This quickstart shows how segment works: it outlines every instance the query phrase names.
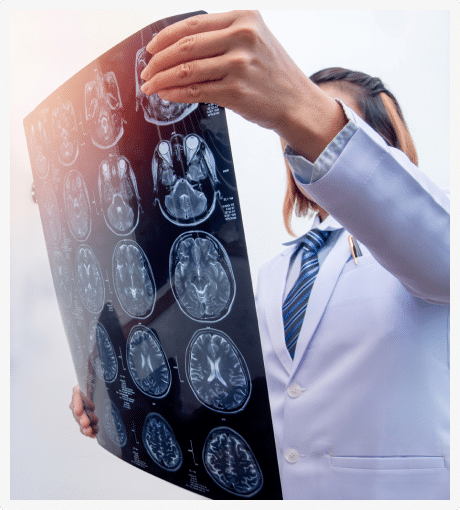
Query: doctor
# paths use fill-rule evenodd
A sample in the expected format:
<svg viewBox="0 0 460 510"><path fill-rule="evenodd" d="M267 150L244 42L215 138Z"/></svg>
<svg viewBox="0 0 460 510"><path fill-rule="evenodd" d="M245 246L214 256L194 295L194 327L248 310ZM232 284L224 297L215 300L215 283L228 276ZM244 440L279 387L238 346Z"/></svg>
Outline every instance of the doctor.
<svg viewBox="0 0 460 510"><path fill-rule="evenodd" d="M174 102L212 102L231 109L249 120L274 131L287 143L288 187L283 215L288 229L292 211L302 216L316 209L313 231L292 242L286 250L260 270L257 306L284 499L449 499L449 218L447 197L416 167L416 153L395 98L374 78L340 69L325 70L307 79L265 26L258 12L236 12L193 17L162 30L146 47L154 55L143 73L144 91ZM81 392L76 386L70 407L85 436L97 432L97 419L83 409Z"/></svg>

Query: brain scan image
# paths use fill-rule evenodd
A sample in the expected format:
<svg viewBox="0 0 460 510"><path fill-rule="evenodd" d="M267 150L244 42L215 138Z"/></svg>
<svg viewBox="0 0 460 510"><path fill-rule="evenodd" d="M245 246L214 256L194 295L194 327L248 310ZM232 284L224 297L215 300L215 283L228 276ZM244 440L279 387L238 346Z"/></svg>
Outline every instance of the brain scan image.
<svg viewBox="0 0 460 510"><path fill-rule="evenodd" d="M56 244L59 242L61 234L61 222L58 203L56 195L50 183L45 183L42 193L42 211L44 216L43 223L47 238L51 241Z"/></svg>
<svg viewBox="0 0 460 510"><path fill-rule="evenodd" d="M65 328L69 345L74 363L76 368L80 370L82 369L85 361L85 354L82 341L73 323L68 319L65 324Z"/></svg>
<svg viewBox="0 0 460 510"><path fill-rule="evenodd" d="M156 296L156 289L151 267L145 254L139 245L133 241L120 241L116 247L113 256L113 278L117 295L120 303L124 311L133 318L144 318L148 316L152 313L154 307Z"/></svg>
<svg viewBox="0 0 460 510"><path fill-rule="evenodd" d="M111 71L103 74L98 70L96 70L94 79L85 85L85 110L86 120L90 125L90 130L93 143L96 146L103 149L113 147L120 139L123 134L122 103L119 89L115 74Z"/></svg>
<svg viewBox="0 0 460 510"><path fill-rule="evenodd" d="M136 57L136 68L135 72L136 86L136 112L141 105L144 113L144 117L147 122L159 125L168 125L179 121L187 116L198 107L198 103L194 104L182 103L176 103L163 100L156 94L148 95L141 91L141 87L144 82L140 76L142 72L149 62L151 55L144 47L138 50Z"/></svg>
<svg viewBox="0 0 460 510"><path fill-rule="evenodd" d="M49 156L51 137L51 131L49 128L49 115L47 109L43 109L35 118L28 128L27 132L28 144L32 166L38 175L43 178L47 176L49 168Z"/></svg>
<svg viewBox="0 0 460 510"><path fill-rule="evenodd" d="M127 344L127 359L129 371L134 382L139 389L141 391L148 396L156 398L164 397L169 391L171 383L171 370L167 360L166 355L158 339L152 331L144 326L138 325L133 328L130 333Z"/></svg>
<svg viewBox="0 0 460 510"><path fill-rule="evenodd" d="M81 245L76 255L76 264L77 286L80 296L85 307L92 313L99 313L103 308L105 296L105 288L102 273L99 262L90 247L86 245Z"/></svg>
<svg viewBox="0 0 460 510"><path fill-rule="evenodd" d="M197 331L192 338L187 349L186 360L187 378L195 395L202 404L216 411L223 412L236 412L242 410L249 398L251 389L251 383L249 373L245 362L240 352L227 335L220 331L208 328Z"/></svg>
<svg viewBox="0 0 460 510"><path fill-rule="evenodd" d="M114 444L120 447L124 447L127 442L127 436L126 429L121 418L120 412L114 403L107 399L104 403L103 418L104 426L108 436Z"/></svg>
<svg viewBox="0 0 460 510"><path fill-rule="evenodd" d="M91 214L89 197L85 181L81 173L75 170L71 170L65 177L63 185L64 200L66 213L70 230L75 238L80 241L84 241L88 238L91 228Z"/></svg>
<svg viewBox="0 0 460 510"><path fill-rule="evenodd" d="M198 321L216 322L226 316L229 312L233 303L236 288L235 281L230 260L223 247L216 238L205 232L197 231L192 231L183 234L177 238L171 249L170 256L170 279L174 281L173 290L175 297L183 312L191 318Z"/></svg>
<svg viewBox="0 0 460 510"><path fill-rule="evenodd" d="M57 148L57 154L59 162L63 165L68 166L74 163L78 155L79 150L78 143L78 137L77 124L74 109L72 103L69 101L53 109L52 116L52 127L53 135Z"/></svg>
<svg viewBox="0 0 460 510"><path fill-rule="evenodd" d="M53 273L56 291L59 303L65 307L70 307L72 302L72 277L69 270L68 264L63 254L56 250L53 255L52 271Z"/></svg>
<svg viewBox="0 0 460 510"><path fill-rule="evenodd" d="M132 232L137 225L139 217L140 198L138 192L136 179L129 161L123 156L111 155L108 159L101 162L98 180L99 196L107 226L117 235L126 235Z"/></svg>
<svg viewBox="0 0 460 510"><path fill-rule="evenodd" d="M162 416L157 413L151 413L147 415L144 424L142 434L143 443L149 455L158 466L168 471L175 471L179 469L182 464L183 458L182 452L170 426Z"/></svg>
<svg viewBox="0 0 460 510"><path fill-rule="evenodd" d="M155 195L164 216L173 223L182 226L193 226L205 221L214 211L216 199L216 186L218 182L214 157L206 143L202 138L195 134L185 136L178 134L173 134L170 140L163 140L159 142L155 149L152 161L152 170Z"/></svg>
<svg viewBox="0 0 460 510"><path fill-rule="evenodd" d="M103 324L97 321L93 321L90 326L88 349L89 353L88 353L95 371L99 377L107 382L112 382L116 379L118 372L118 366L117 357L114 348L107 332Z"/></svg>
<svg viewBox="0 0 460 510"><path fill-rule="evenodd" d="M211 431L206 440L203 450L203 459L204 465L209 475L220 487L233 494L245 497L250 497L256 494L261 488L263 484L263 476L261 470L255 457L249 446L243 438L233 430L227 427L218 427Z"/></svg>

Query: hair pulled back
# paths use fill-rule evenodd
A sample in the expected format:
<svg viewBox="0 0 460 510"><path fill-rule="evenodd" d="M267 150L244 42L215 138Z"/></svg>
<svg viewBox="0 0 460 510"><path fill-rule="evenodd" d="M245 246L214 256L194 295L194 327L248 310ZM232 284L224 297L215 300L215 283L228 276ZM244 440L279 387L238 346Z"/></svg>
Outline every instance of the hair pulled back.
<svg viewBox="0 0 460 510"><path fill-rule="evenodd" d="M353 96L365 121L376 131L380 134L389 146L397 148L404 152L414 164L418 165L418 160L416 150L398 102L392 93L388 90L380 79L363 73L338 67L332 67L314 73L310 78L317 85L332 83ZM283 215L285 226L290 235L295 235L290 228L290 219L294 210L297 216L307 216L311 210L317 210L317 205L308 199L299 191L287 163L287 189L283 206Z"/></svg>

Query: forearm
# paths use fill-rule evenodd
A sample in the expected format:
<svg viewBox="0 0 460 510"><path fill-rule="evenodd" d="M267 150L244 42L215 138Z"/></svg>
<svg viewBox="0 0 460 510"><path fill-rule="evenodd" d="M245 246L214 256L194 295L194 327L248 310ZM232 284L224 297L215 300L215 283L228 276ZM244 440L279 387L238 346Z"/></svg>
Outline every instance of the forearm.
<svg viewBox="0 0 460 510"><path fill-rule="evenodd" d="M330 214L371 251L375 258L389 271L398 278L413 295L434 303L449 303L449 235L450 217L448 211L448 200L444 193L399 151L389 147L363 122L356 118L358 128L337 160L326 174L314 183L302 184L298 181L298 186Z"/></svg>

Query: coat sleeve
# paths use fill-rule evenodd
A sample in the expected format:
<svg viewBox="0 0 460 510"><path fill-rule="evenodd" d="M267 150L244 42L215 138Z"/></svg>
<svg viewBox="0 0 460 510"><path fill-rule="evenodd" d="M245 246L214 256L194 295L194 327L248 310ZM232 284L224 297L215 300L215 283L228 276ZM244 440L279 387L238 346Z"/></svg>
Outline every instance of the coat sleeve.
<svg viewBox="0 0 460 510"><path fill-rule="evenodd" d="M405 288L413 295L435 304L449 304L450 282L450 221L448 196L431 181L399 150L389 147L378 134L355 114L354 121L358 128L328 172L318 180L309 184L297 183L310 197L327 211L364 245L368 248L378 262L402 282Z"/></svg>

